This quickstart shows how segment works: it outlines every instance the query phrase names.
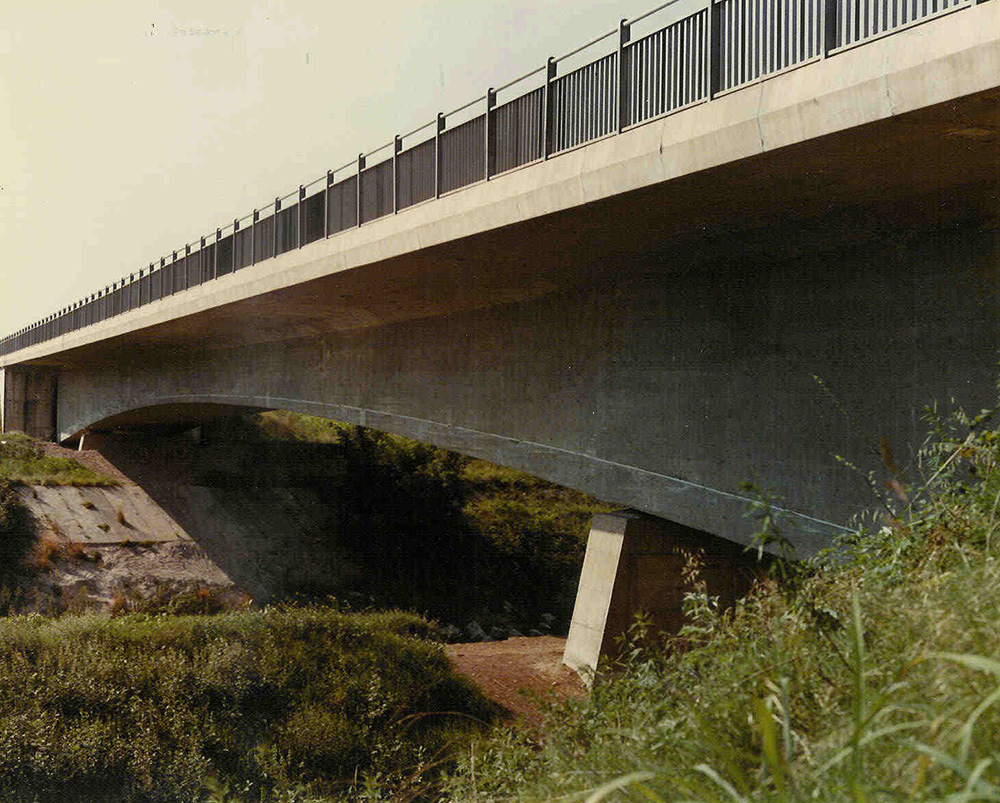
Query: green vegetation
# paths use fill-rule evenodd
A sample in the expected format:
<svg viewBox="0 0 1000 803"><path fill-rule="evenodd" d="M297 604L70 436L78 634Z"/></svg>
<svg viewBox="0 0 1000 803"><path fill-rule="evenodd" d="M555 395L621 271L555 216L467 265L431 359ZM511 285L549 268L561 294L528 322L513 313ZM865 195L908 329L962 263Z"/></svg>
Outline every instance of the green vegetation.
<svg viewBox="0 0 1000 803"><path fill-rule="evenodd" d="M889 492L874 522L843 541L836 554L801 563L776 561L770 577L732 611L723 614L703 592L687 596L688 626L661 648L646 647L645 623L638 618L621 664L597 677L591 697L557 711L546 724L544 743L530 735L505 730L468 751L461 770L447 783L451 801L547 800L724 801L1000 801L1000 433L985 429L986 414L972 420L960 415L946 422L932 415L936 438L923 452L921 483L907 486L887 458ZM772 525L764 538L782 539Z"/></svg>
<svg viewBox="0 0 1000 803"><path fill-rule="evenodd" d="M456 742L485 727L494 711L468 684L452 675L430 624L418 617L397 612L343 614L329 608L307 607L224 614L215 617L130 615L119 618L27 616L0 620L0 800L139 803L199 801L211 790L213 800L281 801L332 800L361 795L367 787L408 797L418 793Z"/></svg>
<svg viewBox="0 0 1000 803"><path fill-rule="evenodd" d="M400 437L291 412L273 411L228 421L216 430L221 440L318 442L330 444L331 479L318 488L336 512L336 539L360 565L359 579L352 590L375 605L413 608L445 621L462 623L474 617L487 626L498 621L525 631L538 623L540 613L554 614L558 627L567 624L571 613L591 515L613 508L587 495L561 487L519 471L468 458Z"/></svg>
<svg viewBox="0 0 1000 803"><path fill-rule="evenodd" d="M0 479L0 614L6 614L12 603L12 593L11 588L17 580L22 567L32 548L35 538L29 515L18 495L16 486L7 479Z"/></svg>
<svg viewBox="0 0 1000 803"><path fill-rule="evenodd" d="M475 532L480 533L489 547L488 584L494 592L493 604L508 602L520 618L519 627L531 627L541 612L550 612L562 623L568 623L572 611L591 518L596 513L609 511L617 507L597 500L589 495L550 483L525 473L479 460L467 460L464 466L463 478L468 487L463 513Z"/></svg>
<svg viewBox="0 0 1000 803"><path fill-rule="evenodd" d="M72 459L47 455L39 444L31 438L21 433L8 432L0 436L0 478L27 485L107 486L117 484L112 480L86 468Z"/></svg>

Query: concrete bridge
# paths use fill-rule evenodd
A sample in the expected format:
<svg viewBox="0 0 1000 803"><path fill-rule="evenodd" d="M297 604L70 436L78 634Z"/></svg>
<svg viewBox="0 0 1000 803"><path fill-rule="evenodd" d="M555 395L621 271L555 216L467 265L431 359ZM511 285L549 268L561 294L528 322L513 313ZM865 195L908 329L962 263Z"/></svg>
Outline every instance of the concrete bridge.
<svg viewBox="0 0 1000 803"><path fill-rule="evenodd" d="M889 443L900 466L911 465L924 431L921 408L953 397L976 410L994 400L1000 325L1000 3L941 0L714 0L690 12L626 22L595 44L596 59L569 73L561 60L421 129L353 162L2 341L3 427L65 441L89 431L196 422L236 410L284 408L394 432L517 468L707 533L738 541L748 538L746 479L782 497L788 534L806 551L821 547L870 496L865 482L836 462L837 454L866 469L879 467L878 443Z"/></svg>

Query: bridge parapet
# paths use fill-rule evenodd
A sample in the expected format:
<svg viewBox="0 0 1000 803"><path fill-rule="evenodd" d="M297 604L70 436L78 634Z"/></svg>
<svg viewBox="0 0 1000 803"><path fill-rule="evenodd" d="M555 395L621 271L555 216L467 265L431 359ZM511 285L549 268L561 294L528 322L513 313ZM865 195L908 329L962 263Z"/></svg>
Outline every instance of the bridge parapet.
<svg viewBox="0 0 1000 803"><path fill-rule="evenodd" d="M55 313L0 340L1 357L84 328L301 247L523 167L543 162L592 142L621 133L933 19L976 5L983 0L848 0L707 0L704 6L634 39L634 35L673 2L621 24L561 58L551 58L542 66L390 142L231 222ZM581 66L566 70L574 56L596 47L606 52ZM500 93L521 92L498 102Z"/></svg>

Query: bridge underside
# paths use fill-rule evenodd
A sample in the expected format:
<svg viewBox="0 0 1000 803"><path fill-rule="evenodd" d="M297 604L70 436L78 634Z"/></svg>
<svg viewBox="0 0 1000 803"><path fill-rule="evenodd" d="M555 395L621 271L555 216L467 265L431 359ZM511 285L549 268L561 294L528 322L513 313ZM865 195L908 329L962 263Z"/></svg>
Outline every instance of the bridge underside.
<svg viewBox="0 0 1000 803"><path fill-rule="evenodd" d="M836 463L837 454L864 468L877 468L879 440L887 437L901 466L911 462L923 435L922 407L954 398L976 410L994 401L1000 329L1000 92L991 91L851 129L643 189L229 304L33 361L33 366L58 373L57 434L65 440L85 430L188 421L238 408L284 408L390 431L511 466L710 533L745 541L751 528L741 483L750 480L783 498L792 535L807 550L826 544L836 524L872 501L864 481Z"/></svg>

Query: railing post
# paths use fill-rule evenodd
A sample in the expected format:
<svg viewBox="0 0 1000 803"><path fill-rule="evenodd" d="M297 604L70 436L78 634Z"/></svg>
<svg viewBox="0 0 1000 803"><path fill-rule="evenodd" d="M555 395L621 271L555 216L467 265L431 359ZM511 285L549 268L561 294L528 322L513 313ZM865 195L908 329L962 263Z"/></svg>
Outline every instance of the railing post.
<svg viewBox="0 0 1000 803"><path fill-rule="evenodd" d="M440 136L445 128L445 119L443 114L439 112L436 117L435 136L435 198L440 198L441 170L441 159Z"/></svg>
<svg viewBox="0 0 1000 803"><path fill-rule="evenodd" d="M323 211L324 217L323 227L324 235L324 239L329 238L329 210L330 190L333 180L333 172L328 169L326 176L326 182L324 190L324 207Z"/></svg>
<svg viewBox="0 0 1000 803"><path fill-rule="evenodd" d="M218 270L219 256L221 237L221 228L217 228L216 233L216 238L215 247L213 250L213 280L218 279Z"/></svg>
<svg viewBox="0 0 1000 803"><path fill-rule="evenodd" d="M274 203L272 239L272 259L278 255L278 219L281 206L280 198L276 197Z"/></svg>
<svg viewBox="0 0 1000 803"><path fill-rule="evenodd" d="M251 227L251 235L250 239L251 243L251 266L256 263L256 225L259 219L259 212L255 207L252 212Z"/></svg>
<svg viewBox="0 0 1000 803"><path fill-rule="evenodd" d="M625 19L620 19L617 57L618 83L617 110L617 122L616 131L620 134L626 124L626 113L628 93L628 78L625 66L626 46L630 40L630 27Z"/></svg>
<svg viewBox="0 0 1000 803"><path fill-rule="evenodd" d="M188 289L190 287L191 267L190 256L191 252L191 248L190 244L185 244L185 269L184 290Z"/></svg>
<svg viewBox="0 0 1000 803"><path fill-rule="evenodd" d="M721 46L721 29L719 17L719 4L714 0L708 0L707 13L707 35L705 59L706 93L706 99L710 101L714 98L720 86Z"/></svg>
<svg viewBox="0 0 1000 803"><path fill-rule="evenodd" d="M204 283L206 269L204 257L206 242L206 237L200 237L199 264L199 284Z"/></svg>
<svg viewBox="0 0 1000 803"><path fill-rule="evenodd" d="M547 160L551 152L552 124L552 80L556 75L556 63L554 57L549 57L546 64L545 73L545 81L543 99L543 158Z"/></svg>
<svg viewBox="0 0 1000 803"><path fill-rule="evenodd" d="M362 224L362 172L365 167L365 156L359 153L357 163L357 190L356 194L357 212L357 225L359 228Z"/></svg>
<svg viewBox="0 0 1000 803"><path fill-rule="evenodd" d="M302 247L304 238L303 233L305 222L304 223L303 207L306 194L306 190L304 186L300 184L299 189L299 195L297 209L297 224L296 228L297 236L296 248Z"/></svg>
<svg viewBox="0 0 1000 803"><path fill-rule="evenodd" d="M232 245L231 251L232 255L231 259L232 264L231 272L235 273L238 268L236 254L237 256L237 234L239 230L239 220L234 218L233 224Z"/></svg>
<svg viewBox="0 0 1000 803"><path fill-rule="evenodd" d="M819 8L819 55L821 59L827 58L830 50L834 47L836 32L836 8L834 4L835 0L818 0Z"/></svg>
<svg viewBox="0 0 1000 803"><path fill-rule="evenodd" d="M393 214L398 214L399 204L398 198L399 191L398 155L402 149L402 139L398 134L394 136L393 146L392 167L393 178L392 180L393 202Z"/></svg>
<svg viewBox="0 0 1000 803"><path fill-rule="evenodd" d="M485 164L484 177L487 182L491 175L491 158L493 154L494 147L492 142L492 122L493 116L492 111L496 104L496 93L493 87L489 87L486 93L486 97L484 157Z"/></svg>

